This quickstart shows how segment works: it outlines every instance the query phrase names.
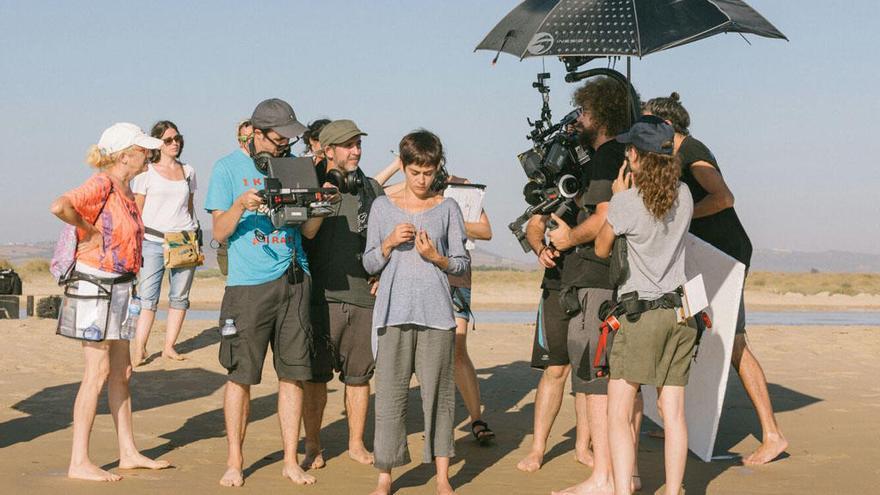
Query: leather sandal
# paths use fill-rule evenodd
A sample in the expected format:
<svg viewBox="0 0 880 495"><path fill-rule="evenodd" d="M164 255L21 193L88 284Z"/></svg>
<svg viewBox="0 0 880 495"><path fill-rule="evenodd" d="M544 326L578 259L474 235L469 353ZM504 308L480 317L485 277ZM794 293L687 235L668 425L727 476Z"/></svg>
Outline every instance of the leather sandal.
<svg viewBox="0 0 880 495"><path fill-rule="evenodd" d="M476 441L482 446L488 445L495 437L495 433L491 430L486 422L482 420L476 420L471 423L471 427L472 433Z"/></svg>

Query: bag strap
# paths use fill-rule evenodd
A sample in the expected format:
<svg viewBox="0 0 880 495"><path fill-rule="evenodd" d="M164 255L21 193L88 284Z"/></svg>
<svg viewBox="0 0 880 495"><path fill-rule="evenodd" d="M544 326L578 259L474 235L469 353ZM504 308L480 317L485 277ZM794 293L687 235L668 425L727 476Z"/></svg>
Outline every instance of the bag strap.
<svg viewBox="0 0 880 495"><path fill-rule="evenodd" d="M74 271L64 283L64 296L76 299L99 299L110 300L113 293L104 286L107 285L112 286L116 284L132 282L137 276L133 273L126 273L114 278L104 278ZM70 290L72 283L83 281L93 284L98 287L99 293L95 295L83 295L71 293Z"/></svg>

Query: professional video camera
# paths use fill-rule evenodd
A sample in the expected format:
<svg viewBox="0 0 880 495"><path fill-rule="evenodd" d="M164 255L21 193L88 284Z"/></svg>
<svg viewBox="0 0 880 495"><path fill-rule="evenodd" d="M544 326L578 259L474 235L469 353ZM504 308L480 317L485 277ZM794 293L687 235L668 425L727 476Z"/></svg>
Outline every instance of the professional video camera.
<svg viewBox="0 0 880 495"><path fill-rule="evenodd" d="M316 170L311 158L271 157L268 164L267 176L264 180L265 187L259 193L265 200L273 226L277 228L298 225L313 217L323 217L332 213L329 197L335 193L336 189L319 187Z"/></svg>
<svg viewBox="0 0 880 495"><path fill-rule="evenodd" d="M533 121L526 119L533 129L526 137L533 142L533 148L518 155L521 166L529 179L523 190L524 199L530 206L508 226L525 252L531 251L522 226L532 215L548 215L552 212L561 217L574 207L574 198L580 189L584 165L590 160L590 153L579 144L579 136L572 128L580 115L581 108L570 112L557 123L553 125L549 103L550 88L545 83L550 77L550 73L539 73L532 85L541 94L543 102L540 119ZM626 76L610 68L596 68L577 72L578 67L600 57L560 57L566 68L565 81L570 83L596 76L606 76L616 80L626 87L632 123L639 117L638 99L634 89ZM550 228L556 227L551 221Z"/></svg>
<svg viewBox="0 0 880 495"><path fill-rule="evenodd" d="M536 82L531 85L542 95L543 103L541 117L535 121L527 120L533 129L526 137L534 143L532 148L517 155L521 165L529 180L523 188L523 195L529 206L522 215L507 226L527 253L530 249L522 226L532 215L547 215L553 212L560 216L573 207L573 199L577 194L581 186L582 166L589 161L589 154L579 143L579 135L573 128L581 112L580 108L570 112L557 123L553 124L549 102L550 89L545 83L550 77L550 73L538 73Z"/></svg>

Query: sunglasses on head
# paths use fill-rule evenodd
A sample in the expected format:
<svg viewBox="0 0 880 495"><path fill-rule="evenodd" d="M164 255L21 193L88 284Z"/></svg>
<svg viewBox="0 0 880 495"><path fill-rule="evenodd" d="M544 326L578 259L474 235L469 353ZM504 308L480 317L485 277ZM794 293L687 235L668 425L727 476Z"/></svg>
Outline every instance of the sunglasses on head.
<svg viewBox="0 0 880 495"><path fill-rule="evenodd" d="M179 144L183 143L183 135L179 134L172 137L170 137L162 139L163 143L166 145L170 145L174 142L177 142Z"/></svg>

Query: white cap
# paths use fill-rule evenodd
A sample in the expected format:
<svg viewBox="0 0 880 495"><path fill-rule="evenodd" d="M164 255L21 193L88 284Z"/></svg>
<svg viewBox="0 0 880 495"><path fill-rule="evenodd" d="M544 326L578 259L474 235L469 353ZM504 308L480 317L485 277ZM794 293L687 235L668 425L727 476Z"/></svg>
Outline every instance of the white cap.
<svg viewBox="0 0 880 495"><path fill-rule="evenodd" d="M136 145L140 146L146 149L159 149L163 143L161 140L147 135L144 131L135 124L127 123L115 123L103 132L97 145L100 149L102 153L107 155L121 151L131 146Z"/></svg>

